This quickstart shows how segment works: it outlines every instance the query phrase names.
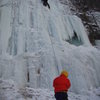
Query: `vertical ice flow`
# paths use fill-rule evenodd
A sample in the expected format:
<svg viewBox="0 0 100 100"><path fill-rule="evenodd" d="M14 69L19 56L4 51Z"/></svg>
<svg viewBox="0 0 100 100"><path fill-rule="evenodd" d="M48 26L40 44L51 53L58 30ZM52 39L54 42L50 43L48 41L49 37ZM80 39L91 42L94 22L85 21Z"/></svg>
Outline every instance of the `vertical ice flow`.
<svg viewBox="0 0 100 100"><path fill-rule="evenodd" d="M76 16L71 14L70 8L68 4L65 10L62 4L58 1L60 0L48 0L49 3L51 7L49 11L48 7L44 7L41 1L42 0L0 0L0 78L8 79L10 78L16 81L17 82L19 87L25 86L28 85L35 88L48 88L53 89L52 86L52 82L55 76L56 76L60 73L62 69L64 69L68 70L70 74L69 77L71 80L72 86L71 90L78 92L81 90L89 89L100 86L100 79L99 70L100 70L99 66L100 52L92 47L90 44L86 31L82 23L81 19ZM73 37L77 37L77 41L75 42L81 42L82 46L77 47L73 45L68 43L68 41L73 41Z"/></svg>

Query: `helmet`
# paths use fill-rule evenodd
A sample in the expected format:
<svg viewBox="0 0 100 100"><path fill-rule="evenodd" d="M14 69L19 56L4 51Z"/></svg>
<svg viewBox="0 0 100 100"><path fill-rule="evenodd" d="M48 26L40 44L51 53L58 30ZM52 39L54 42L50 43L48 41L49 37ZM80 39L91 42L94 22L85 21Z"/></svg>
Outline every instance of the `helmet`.
<svg viewBox="0 0 100 100"><path fill-rule="evenodd" d="M68 76L68 72L65 70L64 70L60 73L66 76L67 78Z"/></svg>

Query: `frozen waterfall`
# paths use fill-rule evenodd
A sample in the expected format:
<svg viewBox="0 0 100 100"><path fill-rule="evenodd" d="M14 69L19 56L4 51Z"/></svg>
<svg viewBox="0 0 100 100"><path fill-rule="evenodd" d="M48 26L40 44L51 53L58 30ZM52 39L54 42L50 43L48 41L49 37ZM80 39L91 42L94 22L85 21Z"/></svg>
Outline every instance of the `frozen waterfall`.
<svg viewBox="0 0 100 100"><path fill-rule="evenodd" d="M100 86L100 51L92 47L88 39L88 38L85 27L83 25L81 19L76 16L71 14L70 8L69 5L66 5L66 10L64 9L63 4L60 3L59 0L50 0L48 1L50 5L50 10L46 7L44 7L41 1L42 0L0 0L0 78L5 79L11 79L17 82L18 86L20 87L29 86L35 88L48 88L53 89L52 84L54 77L58 75L62 69L65 69L69 71L69 77L71 81L72 85L71 91L73 91L78 92L82 90L86 90ZM66 12L67 9L67 14Z"/></svg>

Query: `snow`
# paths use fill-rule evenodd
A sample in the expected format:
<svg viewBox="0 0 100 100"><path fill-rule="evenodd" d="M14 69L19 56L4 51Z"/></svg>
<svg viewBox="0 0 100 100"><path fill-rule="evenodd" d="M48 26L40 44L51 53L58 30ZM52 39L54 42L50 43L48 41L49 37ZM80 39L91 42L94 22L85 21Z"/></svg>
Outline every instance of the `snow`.
<svg viewBox="0 0 100 100"><path fill-rule="evenodd" d="M100 29L100 12L96 12L92 11L91 13L94 17L96 20L95 20L97 25L98 25Z"/></svg>
<svg viewBox="0 0 100 100"><path fill-rule="evenodd" d="M22 96L19 92L18 88L16 87L16 83L14 81L10 80L1 80L0 78L0 100L24 100L26 99L22 98Z"/></svg>
<svg viewBox="0 0 100 100"><path fill-rule="evenodd" d="M15 82L11 80L1 80L0 78L0 100L55 100L54 93L55 92L48 90L50 89L36 89L27 87L23 89L22 87L22 89L18 89ZM81 94L77 94L72 92L68 92L68 96L69 100L100 100L100 88L96 89L90 91L86 91Z"/></svg>
<svg viewBox="0 0 100 100"><path fill-rule="evenodd" d="M88 39L87 33L82 23L81 19L76 16L71 14L68 4L65 10L63 6L58 0L48 0L51 7L50 11L47 7L44 7L40 0L0 0L0 69L1 87L6 85L6 80L10 79L7 84L11 86L7 86L7 90L1 89L0 91L4 93L0 97L10 100L13 98L13 100L16 100L16 98L24 100L26 98L19 92L21 88L26 94L31 96L30 100L34 100L40 98L44 100L47 98L52 100L54 99L53 94L53 90L52 83L54 78L59 75L62 69L68 70L70 79L72 85L69 91L69 99L80 99L78 100L86 99L88 100L93 97L98 98L96 94L100 93L98 92L93 95L93 93L88 93L90 96L86 94L88 92L100 87L100 51L91 45ZM83 42L79 46L75 46L67 41L72 40L76 33L77 38L78 38L76 42ZM14 81L13 85L14 86L10 85L10 81ZM32 91L32 94L29 92ZM82 93L85 93L83 96ZM45 94L45 96L42 95ZM15 85L16 82L16 87Z"/></svg>

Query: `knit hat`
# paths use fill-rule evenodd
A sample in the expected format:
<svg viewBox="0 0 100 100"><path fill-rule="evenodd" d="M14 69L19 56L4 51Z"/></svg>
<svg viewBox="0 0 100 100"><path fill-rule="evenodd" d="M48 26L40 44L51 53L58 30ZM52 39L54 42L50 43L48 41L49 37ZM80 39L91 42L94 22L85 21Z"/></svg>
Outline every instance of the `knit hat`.
<svg viewBox="0 0 100 100"><path fill-rule="evenodd" d="M66 76L67 78L68 76L68 72L65 70L64 70L60 73Z"/></svg>

